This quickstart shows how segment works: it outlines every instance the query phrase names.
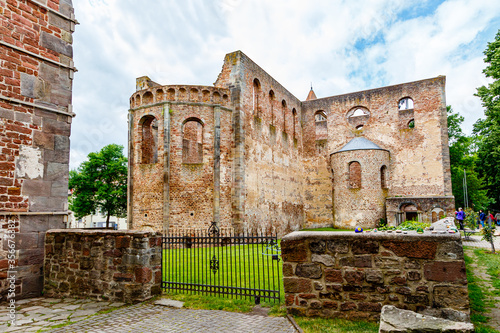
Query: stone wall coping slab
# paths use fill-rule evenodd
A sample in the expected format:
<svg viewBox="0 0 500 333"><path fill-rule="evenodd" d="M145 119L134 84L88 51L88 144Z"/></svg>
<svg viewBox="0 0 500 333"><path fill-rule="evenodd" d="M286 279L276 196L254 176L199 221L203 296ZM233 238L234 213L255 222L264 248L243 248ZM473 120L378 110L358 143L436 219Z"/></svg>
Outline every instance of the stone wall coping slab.
<svg viewBox="0 0 500 333"><path fill-rule="evenodd" d="M305 239L317 240L320 239L324 240L335 239L357 240L361 239L380 240L405 241L410 241L423 240L435 242L450 241L455 241L461 238L459 233L443 233L445 234L438 233L434 234L429 231L425 231L424 234L419 234L415 231L410 231L406 234L393 232L389 233L385 232L369 232L356 233L353 231L341 231L337 232L331 231L298 231L285 235L282 239L282 241L293 241Z"/></svg>
<svg viewBox="0 0 500 333"><path fill-rule="evenodd" d="M162 234L150 231L126 230L106 230L84 229L51 229L47 231L47 234L71 234L94 235L110 235L117 236L121 235L138 236L148 237L153 236L159 236Z"/></svg>

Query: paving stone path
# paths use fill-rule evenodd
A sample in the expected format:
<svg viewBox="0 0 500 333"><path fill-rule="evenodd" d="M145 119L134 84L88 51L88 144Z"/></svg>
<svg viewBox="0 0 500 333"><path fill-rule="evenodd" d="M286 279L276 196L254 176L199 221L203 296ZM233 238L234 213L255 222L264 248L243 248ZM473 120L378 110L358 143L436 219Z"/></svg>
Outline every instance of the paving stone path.
<svg viewBox="0 0 500 333"><path fill-rule="evenodd" d="M74 322L85 319L94 314L102 310L117 308L124 306L124 303L103 301L99 302L86 299L79 299L65 298L64 300L52 298L33 298L16 301L16 326L9 324L10 319L9 314L9 310L6 303L0 304L0 332L35 332L47 329L52 326L64 324L70 322Z"/></svg>
<svg viewBox="0 0 500 333"><path fill-rule="evenodd" d="M464 236L463 238L462 236L462 242L463 246L467 246L478 247L484 248L491 249L491 245L488 241L481 240L482 236L476 235L472 235L469 240L465 240ZM495 251L500 251L500 234L498 231L494 240Z"/></svg>
<svg viewBox="0 0 500 333"><path fill-rule="evenodd" d="M287 318L279 317L268 317L264 315L255 315L221 311L207 310L175 309L147 302L129 306L120 303L75 299L34 298L16 302L17 314L17 326L8 326L8 310L5 304L0 304L0 332L70 332L74 333L121 332L147 333L166 332L229 332L233 333L246 332L297 332ZM102 313L96 314L102 310L109 310Z"/></svg>
<svg viewBox="0 0 500 333"><path fill-rule="evenodd" d="M297 332L287 318L279 317L254 316L240 313L210 310L175 309L157 305L147 304L140 304L113 311L106 315L95 316L75 324L50 331L55 333L66 332L82 333L87 332L107 332L111 333L120 332L202 332L206 333L225 332L237 333L242 332L275 332L292 333Z"/></svg>

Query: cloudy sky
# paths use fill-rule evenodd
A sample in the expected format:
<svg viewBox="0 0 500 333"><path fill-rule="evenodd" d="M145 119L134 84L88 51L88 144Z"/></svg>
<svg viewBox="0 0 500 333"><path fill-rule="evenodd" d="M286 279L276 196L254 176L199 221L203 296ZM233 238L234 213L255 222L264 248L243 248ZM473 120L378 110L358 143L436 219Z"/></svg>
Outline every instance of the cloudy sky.
<svg viewBox="0 0 500 333"><path fill-rule="evenodd" d="M473 123L484 114L479 99L473 96L476 88L487 83L481 70L485 67L482 53L500 27L500 0L359 0L355 1L327 0L141 0L74 0L75 14L79 22L74 35L74 60L78 71L75 76L73 91L74 118L71 139L71 169L76 168L90 152L97 151L107 144L117 143L127 147L127 123L128 101L135 89L135 78L144 75L161 84L189 84L212 85L221 69L225 54L240 49L301 100L305 99L312 83L318 98L443 75L447 77L447 103L465 117L464 131L470 133Z"/></svg>

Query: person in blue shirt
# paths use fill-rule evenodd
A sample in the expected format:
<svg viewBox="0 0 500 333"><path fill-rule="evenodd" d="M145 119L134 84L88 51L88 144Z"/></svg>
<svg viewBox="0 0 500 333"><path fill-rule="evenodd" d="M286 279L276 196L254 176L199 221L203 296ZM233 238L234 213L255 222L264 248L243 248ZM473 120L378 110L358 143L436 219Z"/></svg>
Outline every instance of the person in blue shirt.
<svg viewBox="0 0 500 333"><path fill-rule="evenodd" d="M464 230L464 225L465 213L462 209L461 206L458 210L458 212L455 212L456 218L460 226L460 230Z"/></svg>
<svg viewBox="0 0 500 333"><path fill-rule="evenodd" d="M482 228L484 228L485 223L486 219L486 215L482 209L481 209L479 213L479 221Z"/></svg>

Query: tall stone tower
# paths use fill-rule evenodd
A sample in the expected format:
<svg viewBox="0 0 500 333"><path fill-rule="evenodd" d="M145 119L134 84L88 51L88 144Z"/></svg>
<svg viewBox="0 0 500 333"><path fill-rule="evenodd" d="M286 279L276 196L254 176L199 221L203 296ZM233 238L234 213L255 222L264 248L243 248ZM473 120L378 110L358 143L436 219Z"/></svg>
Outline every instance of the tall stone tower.
<svg viewBox="0 0 500 333"><path fill-rule="evenodd" d="M72 81L75 70L73 62L72 35L76 22L71 0L10 0L0 2L0 150L0 219L2 234L0 238L0 301L4 300L9 290L10 282L14 282L16 299L41 295L43 283L44 236L47 229L65 228L68 212L67 202L68 192L69 140L72 117Z"/></svg>

